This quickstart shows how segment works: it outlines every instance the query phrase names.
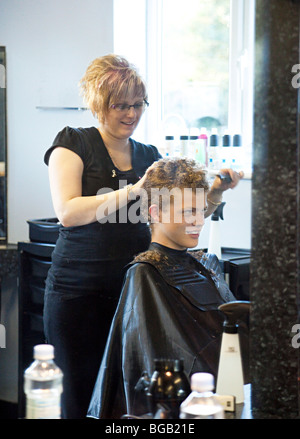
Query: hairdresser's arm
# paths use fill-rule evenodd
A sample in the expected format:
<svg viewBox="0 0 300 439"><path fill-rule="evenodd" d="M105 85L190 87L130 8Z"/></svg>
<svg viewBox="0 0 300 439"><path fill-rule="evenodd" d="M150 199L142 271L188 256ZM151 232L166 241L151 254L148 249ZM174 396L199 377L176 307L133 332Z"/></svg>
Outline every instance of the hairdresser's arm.
<svg viewBox="0 0 300 439"><path fill-rule="evenodd" d="M207 196L207 210L205 214L206 219L214 212L218 206L222 201L223 192L229 189L236 187L242 177L243 178L244 174L242 171L238 173L230 169L221 169L219 174L229 175L231 179L230 183L225 182L227 181L222 181L219 177L215 177L214 181Z"/></svg>
<svg viewBox="0 0 300 439"><path fill-rule="evenodd" d="M100 219L104 204L105 202L106 211L112 212L127 204L128 200L128 192L126 188L98 196L82 196L82 185L83 163L80 157L75 153L63 147L57 147L51 154L49 162L49 172L50 186L53 204L56 215L63 226L67 227L85 225ZM102 209L97 208L102 205ZM132 189L136 188L135 184ZM106 216L103 213L102 217Z"/></svg>

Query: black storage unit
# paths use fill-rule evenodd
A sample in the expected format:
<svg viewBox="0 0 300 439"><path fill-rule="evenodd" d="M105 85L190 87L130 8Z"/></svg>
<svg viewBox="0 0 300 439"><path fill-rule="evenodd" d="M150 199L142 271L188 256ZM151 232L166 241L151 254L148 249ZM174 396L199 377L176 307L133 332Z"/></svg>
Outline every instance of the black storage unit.
<svg viewBox="0 0 300 439"><path fill-rule="evenodd" d="M60 224L57 218L47 218L49 219L44 219L28 220L27 222L29 225L29 238L31 242L35 242L50 243L55 244L58 237L59 233Z"/></svg>
<svg viewBox="0 0 300 439"><path fill-rule="evenodd" d="M249 291L250 271L251 252L247 249L231 248L225 247L221 248L222 257L220 261L220 265L224 275L224 277L236 299L249 301L250 299ZM192 250L191 253L192 253L198 250ZM207 248L203 250L207 253Z"/></svg>
<svg viewBox="0 0 300 439"><path fill-rule="evenodd" d="M54 217L53 219L37 220L32 220L28 221L30 242L18 242L18 267L19 283L18 287L19 299L19 376L18 403L18 415L21 419L25 416L25 397L23 387L24 382L23 380L24 370L30 365L33 360L33 348L36 344L45 343L45 338L43 328L43 312L45 281L51 264L51 257L59 231L59 225Z"/></svg>
<svg viewBox="0 0 300 439"><path fill-rule="evenodd" d="M239 300L243 300L250 301L249 289L250 273L250 268L251 254L249 250L242 249L222 248L222 256L223 270L230 289L238 301Z"/></svg>

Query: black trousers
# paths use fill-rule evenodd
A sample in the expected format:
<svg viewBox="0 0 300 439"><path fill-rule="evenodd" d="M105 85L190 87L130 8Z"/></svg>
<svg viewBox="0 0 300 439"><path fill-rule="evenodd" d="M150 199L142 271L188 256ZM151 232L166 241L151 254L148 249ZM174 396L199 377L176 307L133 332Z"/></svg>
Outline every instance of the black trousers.
<svg viewBox="0 0 300 439"><path fill-rule="evenodd" d="M55 349L55 362L61 369L64 375L63 382L62 407L62 419L76 419L85 418L100 365L110 327L121 291L123 276L119 274L121 270L107 270L106 279L102 279L98 294L88 292L84 294L72 294L69 289L58 291L51 280L47 279L46 286L44 308L44 329L47 342L53 345Z"/></svg>

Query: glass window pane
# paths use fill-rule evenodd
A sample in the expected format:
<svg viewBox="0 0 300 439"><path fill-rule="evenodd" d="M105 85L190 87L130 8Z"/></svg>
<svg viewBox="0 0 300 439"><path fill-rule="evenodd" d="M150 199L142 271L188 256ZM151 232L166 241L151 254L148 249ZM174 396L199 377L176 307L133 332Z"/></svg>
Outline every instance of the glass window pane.
<svg viewBox="0 0 300 439"><path fill-rule="evenodd" d="M209 130L217 127L219 132L226 130L228 123L229 69L230 23L230 0L163 0L162 27L162 84L164 131L169 133L186 134L179 130L205 127Z"/></svg>

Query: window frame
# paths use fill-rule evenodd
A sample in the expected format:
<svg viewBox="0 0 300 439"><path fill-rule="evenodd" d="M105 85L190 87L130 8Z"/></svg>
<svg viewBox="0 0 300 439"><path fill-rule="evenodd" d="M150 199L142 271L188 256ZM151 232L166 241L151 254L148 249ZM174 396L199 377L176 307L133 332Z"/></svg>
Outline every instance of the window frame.
<svg viewBox="0 0 300 439"><path fill-rule="evenodd" d="M142 124L136 134L142 142L154 144L158 146L163 139L163 101L162 78L162 0L114 0L114 52L125 56L132 62L136 64L147 84L150 106L145 113ZM255 0L231 0L231 6L229 73L229 91L228 128L229 132L243 134L243 145L247 148L252 150L253 134L253 103L254 63ZM128 20L124 18L125 10L130 11Z"/></svg>

